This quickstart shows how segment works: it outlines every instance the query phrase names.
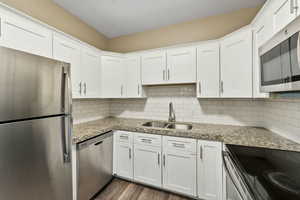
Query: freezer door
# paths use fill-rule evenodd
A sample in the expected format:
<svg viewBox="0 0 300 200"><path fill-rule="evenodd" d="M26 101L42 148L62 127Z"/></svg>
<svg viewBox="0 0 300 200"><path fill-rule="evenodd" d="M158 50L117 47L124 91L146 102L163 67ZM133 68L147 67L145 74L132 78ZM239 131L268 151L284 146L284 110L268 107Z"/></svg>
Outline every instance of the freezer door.
<svg viewBox="0 0 300 200"><path fill-rule="evenodd" d="M0 47L0 108L0 122L29 118L59 114L67 112L66 110L69 106L65 104L68 103L67 99L68 85L66 80L68 76L66 74L69 70L69 64L64 63L53 60L2 47Z"/></svg>
<svg viewBox="0 0 300 200"><path fill-rule="evenodd" d="M72 177L71 160L66 158L70 151L70 143L69 118L61 117L53 117L29 121L25 121L5 124L0 124L0 199L7 200L72 200Z"/></svg>

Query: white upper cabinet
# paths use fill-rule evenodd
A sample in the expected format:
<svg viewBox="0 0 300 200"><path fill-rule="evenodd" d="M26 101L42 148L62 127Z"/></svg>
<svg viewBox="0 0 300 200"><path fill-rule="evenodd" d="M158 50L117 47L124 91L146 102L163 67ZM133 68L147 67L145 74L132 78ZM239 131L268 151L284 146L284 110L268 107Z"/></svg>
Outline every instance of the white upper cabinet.
<svg viewBox="0 0 300 200"><path fill-rule="evenodd" d="M274 31L276 33L280 31L282 29L297 17L299 10L297 9L299 5L297 4L299 3L298 0L274 0L272 5L272 9Z"/></svg>
<svg viewBox="0 0 300 200"><path fill-rule="evenodd" d="M115 56L101 56L102 79L102 97L107 98L119 98L124 97L126 96L125 79L124 74L125 76L125 68L123 64L123 58Z"/></svg>
<svg viewBox="0 0 300 200"><path fill-rule="evenodd" d="M219 42L210 42L212 43L204 44L202 45L197 48L197 97L202 98L218 98L220 95L220 53Z"/></svg>
<svg viewBox="0 0 300 200"><path fill-rule="evenodd" d="M196 83L196 49L192 47L188 47L184 48L176 48L165 51L160 51L156 52L146 53L142 56L142 84L145 85L173 84Z"/></svg>
<svg viewBox="0 0 300 200"><path fill-rule="evenodd" d="M101 97L101 69L100 56L100 52L96 50L89 48L87 48L83 47L81 53L81 65L82 71L81 69L82 83L83 93L85 98L97 98Z"/></svg>
<svg viewBox="0 0 300 200"><path fill-rule="evenodd" d="M143 93L141 81L141 66L140 57L138 56L132 56L128 57L123 60L123 64L125 68L126 73L124 75L126 79L126 97L129 98L135 98L142 97L143 95Z"/></svg>
<svg viewBox="0 0 300 200"><path fill-rule="evenodd" d="M262 43L258 40L260 40L260 36L261 32L258 31L260 30L254 29L253 34L253 98L268 98L269 96L269 94L260 92L260 72L261 74L260 65L259 46Z"/></svg>
<svg viewBox="0 0 300 200"><path fill-rule="evenodd" d="M252 31L250 27L245 27L225 37L221 42L221 97L230 98L252 98Z"/></svg>
<svg viewBox="0 0 300 200"><path fill-rule="evenodd" d="M163 188L173 191L192 196L196 196L196 164L196 140L184 138L180 138L164 136L163 139Z"/></svg>
<svg viewBox="0 0 300 200"><path fill-rule="evenodd" d="M82 75L81 68L81 45L75 41L72 40L63 36L56 34L53 37L53 58L62 61L69 63L70 63L71 67L72 90L73 98L80 98L81 94L82 94L81 75Z"/></svg>
<svg viewBox="0 0 300 200"><path fill-rule="evenodd" d="M188 83L195 83L196 81L196 49L193 47L188 47L186 48L180 48L172 49L167 51L167 68L166 77L167 81L169 84Z"/></svg>
<svg viewBox="0 0 300 200"><path fill-rule="evenodd" d="M274 33L273 27L273 23L272 10L270 6L265 6L263 9L262 13L260 13L260 14L255 21L252 26L254 31L256 43L258 48L264 44L265 42L271 38L273 33Z"/></svg>
<svg viewBox="0 0 300 200"><path fill-rule="evenodd" d="M3 46L33 54L51 58L52 56L52 31L30 20L16 14L11 13L8 15L2 16L1 21L1 36L0 45Z"/></svg>
<svg viewBox="0 0 300 200"><path fill-rule="evenodd" d="M158 51L160 52L155 52L149 53L142 55L142 80L142 84L145 85L161 84L165 83L167 73L166 64L166 53L164 52Z"/></svg>
<svg viewBox="0 0 300 200"><path fill-rule="evenodd" d="M198 157L197 161L198 189L198 196L200 199L211 200L222 200L222 179L223 181L222 174L222 144L219 142L208 141L204 141L198 140Z"/></svg>

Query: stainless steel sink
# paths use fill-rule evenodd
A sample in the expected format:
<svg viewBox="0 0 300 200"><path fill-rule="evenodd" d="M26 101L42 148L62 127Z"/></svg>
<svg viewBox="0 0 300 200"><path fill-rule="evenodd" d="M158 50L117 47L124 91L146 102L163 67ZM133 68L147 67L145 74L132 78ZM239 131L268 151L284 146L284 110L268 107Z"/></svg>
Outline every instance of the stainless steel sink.
<svg viewBox="0 0 300 200"><path fill-rule="evenodd" d="M164 128L169 125L169 124L165 122L155 121L150 121L152 122L147 122L142 125L148 127Z"/></svg>
<svg viewBox="0 0 300 200"><path fill-rule="evenodd" d="M186 130L190 130L192 129L192 125L190 124L173 123L171 123L165 128L171 129Z"/></svg>
<svg viewBox="0 0 300 200"><path fill-rule="evenodd" d="M192 125L188 124L178 123L172 123L156 121L149 121L151 122L147 122L142 125L146 127L161 128L175 129L182 130L190 130L192 129Z"/></svg>

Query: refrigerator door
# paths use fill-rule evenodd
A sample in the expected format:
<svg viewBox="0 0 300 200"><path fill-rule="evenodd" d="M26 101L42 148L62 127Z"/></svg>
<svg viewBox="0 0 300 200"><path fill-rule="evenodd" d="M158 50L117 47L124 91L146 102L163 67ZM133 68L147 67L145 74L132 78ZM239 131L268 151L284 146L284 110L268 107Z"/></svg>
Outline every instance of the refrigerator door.
<svg viewBox="0 0 300 200"><path fill-rule="evenodd" d="M69 77L69 64L68 64L53 60L2 47L0 47L0 92L1 96L0 107L0 122L7 122L15 120L32 118L42 116L56 115L66 113L70 113L68 102L65 98L71 94L67 94L69 90L66 77Z"/></svg>
<svg viewBox="0 0 300 200"><path fill-rule="evenodd" d="M69 156L70 152L70 142L71 142L69 122L69 117L54 117L48 118L3 124L0 125L0 199L15 200L21 199L26 200L72 200L72 174L71 161Z"/></svg>

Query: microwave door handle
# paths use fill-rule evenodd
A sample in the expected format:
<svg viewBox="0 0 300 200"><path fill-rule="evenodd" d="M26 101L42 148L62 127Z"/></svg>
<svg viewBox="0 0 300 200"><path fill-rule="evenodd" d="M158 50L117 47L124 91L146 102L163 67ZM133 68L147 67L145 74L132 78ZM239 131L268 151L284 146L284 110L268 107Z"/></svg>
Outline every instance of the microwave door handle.
<svg viewBox="0 0 300 200"><path fill-rule="evenodd" d="M242 200L246 200L242 194L242 193L239 189L239 188L236 183L233 177L233 176L230 171L227 164L229 162L225 161L230 158L228 158L229 156L227 152L223 152L223 157L222 155L224 166L226 173L230 179L238 193Z"/></svg>

